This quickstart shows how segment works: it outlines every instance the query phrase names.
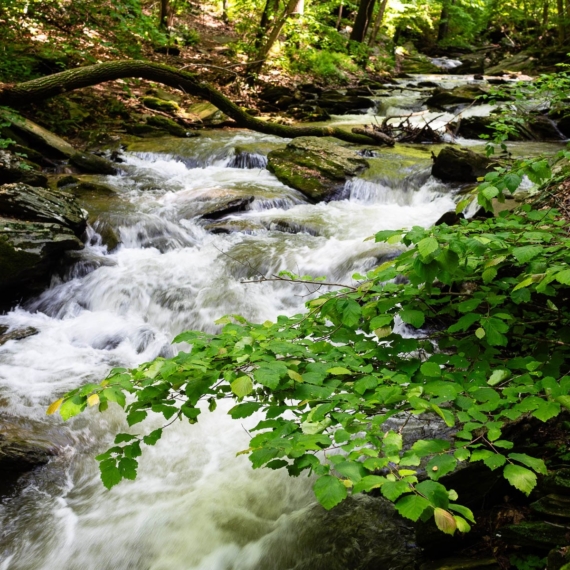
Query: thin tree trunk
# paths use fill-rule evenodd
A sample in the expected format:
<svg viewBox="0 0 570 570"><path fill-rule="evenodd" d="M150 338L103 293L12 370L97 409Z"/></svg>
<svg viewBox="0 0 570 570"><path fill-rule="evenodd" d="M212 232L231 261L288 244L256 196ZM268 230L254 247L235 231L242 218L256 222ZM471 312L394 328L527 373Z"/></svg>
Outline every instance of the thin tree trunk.
<svg viewBox="0 0 570 570"><path fill-rule="evenodd" d="M449 12L449 3L448 5L449 0L444 0L442 4L442 8L441 10L438 28L438 32L437 41L439 42L443 40L447 37L448 30Z"/></svg>
<svg viewBox="0 0 570 570"><path fill-rule="evenodd" d="M135 60L119 60L65 71L19 84L3 86L0 90L0 106L20 107L74 90L114 80L130 77L140 78L166 85L210 102L236 122L237 126L263 133L288 138L294 138L302 136L332 136L348 142L359 144L373 144L374 140L366 136L355 134L336 127L292 127L271 123L254 118L218 91L192 74L165 65Z"/></svg>
<svg viewBox="0 0 570 570"><path fill-rule="evenodd" d="M260 49L263 43L263 40L266 34L269 23L272 17L278 10L279 0L267 0L260 20L258 32L257 32L254 44L256 52Z"/></svg>
<svg viewBox="0 0 570 570"><path fill-rule="evenodd" d="M172 18L170 2L169 0L161 0L160 10L159 25L162 29L168 30L172 25Z"/></svg>
<svg viewBox="0 0 570 570"><path fill-rule="evenodd" d="M288 2L279 18L275 22L267 39L264 44L261 45L254 56L253 61L247 68L247 74L249 82L253 82L262 69L271 50L278 38L282 30L288 19L294 11L299 0L288 0Z"/></svg>
<svg viewBox="0 0 570 570"><path fill-rule="evenodd" d="M543 5L542 18L542 28L544 31L547 29L549 16L549 0L545 0Z"/></svg>
<svg viewBox="0 0 570 570"><path fill-rule="evenodd" d="M359 8L357 14L351 35L350 36L350 40L362 43L370 22L374 8L375 0L360 0Z"/></svg>
<svg viewBox="0 0 570 570"><path fill-rule="evenodd" d="M384 15L387 7L388 0L382 0L379 9L375 22L374 26L373 31L369 39L369 46L372 46L376 41L377 36L384 19Z"/></svg>
<svg viewBox="0 0 570 570"><path fill-rule="evenodd" d="M564 0L557 0L558 24L558 40L560 44L564 44L566 34L565 25L565 17L564 4Z"/></svg>
<svg viewBox="0 0 570 570"><path fill-rule="evenodd" d="M343 0L341 0L339 7L338 16L335 28L338 30L340 30L341 21L343 12Z"/></svg>

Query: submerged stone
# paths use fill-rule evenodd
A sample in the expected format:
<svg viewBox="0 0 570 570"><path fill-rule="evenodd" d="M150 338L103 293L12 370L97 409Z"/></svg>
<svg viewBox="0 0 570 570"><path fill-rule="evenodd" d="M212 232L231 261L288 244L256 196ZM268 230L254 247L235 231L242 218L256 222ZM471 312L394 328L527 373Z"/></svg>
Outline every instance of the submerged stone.
<svg viewBox="0 0 570 570"><path fill-rule="evenodd" d="M347 179L354 176L369 166L368 162L351 149L339 145L318 137L300 137L295 139L283 149L278 149L269 153L267 167L281 182L301 192L313 202L334 199L342 190Z"/></svg>
<svg viewBox="0 0 570 570"><path fill-rule="evenodd" d="M0 346L6 343L11 340L22 340L31 336L38 334L39 331L33 327L25 327L17 329L10 330L6 327L0 326Z"/></svg>

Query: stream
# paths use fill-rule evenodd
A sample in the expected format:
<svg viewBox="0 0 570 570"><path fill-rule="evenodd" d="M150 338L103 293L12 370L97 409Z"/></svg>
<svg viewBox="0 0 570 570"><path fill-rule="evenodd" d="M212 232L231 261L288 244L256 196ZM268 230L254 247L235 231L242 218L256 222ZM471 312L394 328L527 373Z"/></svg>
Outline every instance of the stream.
<svg viewBox="0 0 570 570"><path fill-rule="evenodd" d="M247 456L235 454L248 446L248 429L256 423L255 417L235 422L227 414L230 405L202 415L197 426L177 421L154 448L148 448L141 459L138 478L107 491L100 482L95 455L112 444L115 432L128 430L121 410L113 404L103 415L92 409L64 425L59 417L46 417L46 407L66 391L84 383L100 381L112 366L130 366L174 353L171 338L186 329L216 330L215 319L235 312L257 322L300 312L316 288L284 283L241 283L285 270L351 284L353 273L364 273L398 252L397 247L364 240L379 230L431 225L445 212L455 207L457 188L430 177L431 147L419 145L378 150L369 170L346 184L344 200L310 205L300 193L283 185L263 167L265 153L284 144L282 139L238 130L234 131L203 131L200 138L142 140L129 145L121 175L92 178L113 188L108 196L85 196L84 202L94 220L86 247L63 278L55 277L46 292L0 317L0 324L15 328L34 327L38 334L0 346L0 410L30 441L49 442L58 451L48 464L22 477L15 492L0 502L0 570L283 570L296 568L299 560L310 556L312 544L299 538L310 527L314 503L311 477L289 478L285 472L251 469ZM199 217L202 211L227 197L255 196L248 211L214 222ZM379 100L382 114L413 108L417 93L403 93ZM109 253L100 236L111 227L120 239L120 245ZM359 115L333 118L339 124L365 122L371 117ZM213 234L206 226L216 223L237 231ZM466 78L430 76L430 80L454 83ZM147 419L148 430L162 425L159 417ZM316 561L306 568L329 568ZM550 145L533 145L538 152ZM471 112L489 113L479 107Z"/></svg>

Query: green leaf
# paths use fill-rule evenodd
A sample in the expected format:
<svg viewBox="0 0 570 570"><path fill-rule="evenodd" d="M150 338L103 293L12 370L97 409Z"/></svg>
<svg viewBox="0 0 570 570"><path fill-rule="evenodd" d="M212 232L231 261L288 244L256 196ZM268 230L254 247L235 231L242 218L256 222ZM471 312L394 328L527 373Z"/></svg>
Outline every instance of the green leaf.
<svg viewBox="0 0 570 570"><path fill-rule="evenodd" d="M446 451L450 449L450 442L445 440L437 439L433 439L431 440L419 440L414 443L411 448L414 453L420 457L426 457L426 456Z"/></svg>
<svg viewBox="0 0 570 570"><path fill-rule="evenodd" d="M557 416L560 412L560 404L557 402L550 402L544 401L536 410L532 412L532 415L542 421L545 422Z"/></svg>
<svg viewBox="0 0 570 570"><path fill-rule="evenodd" d="M462 302L457 307L459 311L463 313L467 313L471 312L477 308L481 303L482 299L473 298Z"/></svg>
<svg viewBox="0 0 570 570"><path fill-rule="evenodd" d="M393 320L393 315L389 314L381 314L383 315L378 315L371 319L370 324L370 330L374 330L385 326L390 324Z"/></svg>
<svg viewBox="0 0 570 570"><path fill-rule="evenodd" d="M420 370L425 376L430 377L437 377L441 376L441 369L438 363L428 361L423 363L420 368Z"/></svg>
<svg viewBox="0 0 570 570"><path fill-rule="evenodd" d="M402 310L399 314L402 321L406 323L411 325L416 328L420 328L424 324L425 320L424 313L418 310Z"/></svg>
<svg viewBox="0 0 570 570"><path fill-rule="evenodd" d="M431 480L426 480L416 485L416 490L426 497L434 507L438 507L446 509L448 508L449 500L449 494L445 487L441 484Z"/></svg>
<svg viewBox="0 0 570 570"><path fill-rule="evenodd" d="M251 415L260 408L261 408L262 404L257 402L248 402L239 404L230 409L228 413L233 419L239 419L247 417Z"/></svg>
<svg viewBox="0 0 570 570"><path fill-rule="evenodd" d="M514 248L512 252L515 258L521 263L526 263L532 260L538 255L543 252L543 247L530 245L529 246L525 246Z"/></svg>
<svg viewBox="0 0 570 570"><path fill-rule="evenodd" d="M488 200L490 200L495 197L499 194L499 190L496 187L492 186L487 186L487 187L482 190L481 189L481 194Z"/></svg>
<svg viewBox="0 0 570 570"><path fill-rule="evenodd" d="M457 465L457 460L451 455L444 454L433 457L428 463L426 467L426 472L431 479L436 481L443 476L453 471Z"/></svg>
<svg viewBox="0 0 570 570"><path fill-rule="evenodd" d="M503 466L506 462L506 458L503 455L495 453L483 459L484 464L492 470L496 469Z"/></svg>
<svg viewBox="0 0 570 570"><path fill-rule="evenodd" d="M510 371L506 370L499 370L494 370L487 382L490 386L494 386L501 383L503 380L507 379L510 375Z"/></svg>
<svg viewBox="0 0 570 570"><path fill-rule="evenodd" d="M516 191L520 185L522 181L522 177L516 173L510 172L504 176L503 180L508 190L512 192Z"/></svg>
<svg viewBox="0 0 570 570"><path fill-rule="evenodd" d="M543 460L529 456L525 454L516 453L512 453L507 456L511 459L519 462L534 470L536 472L545 475L547 474L546 466Z"/></svg>
<svg viewBox="0 0 570 570"><path fill-rule="evenodd" d="M99 465L101 478L104 485L107 489L110 489L117 484L122 480L122 476L120 471L116 463L116 459L112 458L101 461Z"/></svg>
<svg viewBox="0 0 570 570"><path fill-rule="evenodd" d="M76 396L64 400L59 409L60 410L60 414L63 420L67 420L79 414L86 406L87 398L84 396Z"/></svg>
<svg viewBox="0 0 570 570"><path fill-rule="evenodd" d="M470 525L465 520L465 519L459 516L454 516L457 528L461 533L466 533L470 531L471 529Z"/></svg>
<svg viewBox="0 0 570 570"><path fill-rule="evenodd" d="M508 464L503 471L504 476L509 482L513 486L528 496L536 485L537 479L536 475L530 470L520 466Z"/></svg>
<svg viewBox="0 0 570 570"><path fill-rule="evenodd" d="M334 375L349 375L353 374L351 371L346 368L342 367L334 367L327 370L328 373Z"/></svg>
<svg viewBox="0 0 570 570"><path fill-rule="evenodd" d="M131 411L127 416L127 422L129 426L131 426L141 422L147 417L147 412L145 411Z"/></svg>
<svg viewBox="0 0 570 570"><path fill-rule="evenodd" d="M146 445L151 445L149 446L155 445L157 441L161 438L162 434L162 428L158 428L147 435L143 437L143 440Z"/></svg>
<svg viewBox="0 0 570 570"><path fill-rule="evenodd" d="M334 469L343 476L349 479L354 483L356 483L361 480L365 472L363 467L360 463L351 461L345 461L335 464Z"/></svg>
<svg viewBox="0 0 570 570"><path fill-rule="evenodd" d="M325 509L330 510L347 497L347 489L339 479L330 475L325 475L318 478L313 487L314 492L318 501Z"/></svg>
<svg viewBox="0 0 570 570"><path fill-rule="evenodd" d="M560 283L564 285L570 285L570 269L566 269L556 274L555 279Z"/></svg>
<svg viewBox="0 0 570 570"><path fill-rule="evenodd" d="M253 383L250 377L246 375L239 377L231 383L231 390L238 398L242 398L249 394L253 391Z"/></svg>
<svg viewBox="0 0 570 570"><path fill-rule="evenodd" d="M457 512L468 520L473 523L475 523L475 519L472 511L468 508L464 506L455 504L450 504L449 509L454 511Z"/></svg>
<svg viewBox="0 0 570 570"><path fill-rule="evenodd" d="M430 502L423 497L413 494L415 495L408 495L400 499L395 503L395 507L399 514L404 517L416 522L427 508L430 507Z"/></svg>
<svg viewBox="0 0 570 570"><path fill-rule="evenodd" d="M387 481L386 477L373 475L367 475L354 485L353 489L353 493L365 492L369 492L374 489L382 487Z"/></svg>
<svg viewBox="0 0 570 570"><path fill-rule="evenodd" d="M352 327L359 323L360 318L361 314L361 308L359 304L355 301L351 299L346 300L342 309L342 323L348 327Z"/></svg>
<svg viewBox="0 0 570 570"><path fill-rule="evenodd" d="M381 491L382 495L387 499L393 502L399 497L403 494L411 491L409 484L403 481L388 481L382 486Z"/></svg>
<svg viewBox="0 0 570 570"><path fill-rule="evenodd" d="M418 250L421 257L425 259L438 250L439 246L438 241L433 237L428 237L421 240L417 245Z"/></svg>

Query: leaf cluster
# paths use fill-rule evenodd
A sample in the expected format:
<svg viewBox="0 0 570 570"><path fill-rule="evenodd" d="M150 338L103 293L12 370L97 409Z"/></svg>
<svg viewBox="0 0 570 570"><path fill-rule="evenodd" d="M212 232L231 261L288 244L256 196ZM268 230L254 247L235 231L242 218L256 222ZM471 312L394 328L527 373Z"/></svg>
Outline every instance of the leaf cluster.
<svg viewBox="0 0 570 570"><path fill-rule="evenodd" d="M516 212L485 220L462 221L460 225L377 232L375 240L405 245L405 252L364 275L354 275L356 284L308 301L306 313L257 324L235 315L221 319L222 330L214 335L194 330L180 334L173 342L192 345L172 358L160 358L132 370L114 369L103 382L75 389L50 407L50 414L58 409L65 420L93 404L103 412L112 401L123 407L130 427L142 422L151 412L163 415L167 424L182 419L194 424L206 409L213 411L222 398L236 401L228 414L237 420L254 415L258 420L246 451L253 468L286 469L293 477L307 471L315 476L314 492L319 502L329 510L349 495L376 489L410 520L433 518L443 533L467 532L475 519L454 491L445 487L443 478L461 463L482 461L490 470L499 470L514 487L528 495L536 485L537 475L547 473L543 459L518 452L504 428L531 417L546 422L570 407L570 303L570 241L565 223L553 209L537 210L528 205ZM137 462L144 445L154 445L162 435L161 428L146 435L119 434L113 447L98 458L106 487L136 476ZM405 424L425 415L454 430L451 438L427 438L405 445ZM521 183L521 173L500 171L488 177L478 191L482 205ZM547 177L551 171L541 164L524 166Z"/></svg>

